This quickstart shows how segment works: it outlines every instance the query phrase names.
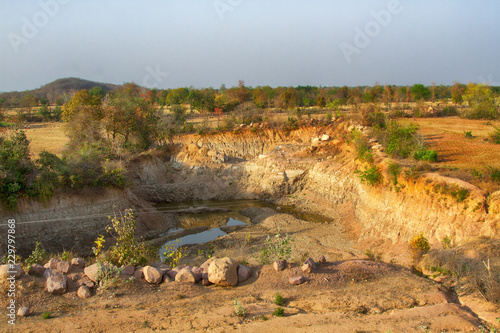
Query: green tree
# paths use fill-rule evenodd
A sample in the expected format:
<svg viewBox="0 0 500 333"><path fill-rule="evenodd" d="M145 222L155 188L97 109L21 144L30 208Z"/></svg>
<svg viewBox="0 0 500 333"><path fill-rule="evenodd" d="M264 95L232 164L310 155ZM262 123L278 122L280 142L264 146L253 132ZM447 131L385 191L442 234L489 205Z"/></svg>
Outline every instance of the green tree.
<svg viewBox="0 0 500 333"><path fill-rule="evenodd" d="M411 91L412 96L415 101L425 100L429 100L431 96L431 92L428 88L421 84L416 84L412 86Z"/></svg>
<svg viewBox="0 0 500 333"><path fill-rule="evenodd" d="M470 83L467 88L462 98L468 103L469 107L473 109L473 113L469 115L470 118L479 119L495 119L499 117L499 113L498 109L495 105L493 94L491 90L488 86L481 84L476 84Z"/></svg>

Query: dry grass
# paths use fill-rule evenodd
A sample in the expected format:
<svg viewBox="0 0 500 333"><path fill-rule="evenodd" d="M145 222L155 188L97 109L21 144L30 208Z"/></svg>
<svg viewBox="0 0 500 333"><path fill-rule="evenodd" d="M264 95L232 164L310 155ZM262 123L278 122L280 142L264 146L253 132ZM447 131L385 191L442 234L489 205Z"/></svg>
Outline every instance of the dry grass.
<svg viewBox="0 0 500 333"><path fill-rule="evenodd" d="M32 156L35 157L44 150L57 155L57 156L61 157L64 147L68 142L68 138L65 136L62 123L43 123L39 124L31 124L30 129L26 130L27 137L30 142L30 151Z"/></svg>
<svg viewBox="0 0 500 333"><path fill-rule="evenodd" d="M425 142L434 150L438 151L438 160L441 165L445 166L469 169L475 168L479 169L485 166L500 168L500 145L498 145L486 140L494 130L494 126L499 126L499 122L483 120L471 120L452 117L450 118L430 118L408 119L400 119L399 121L404 124L412 122L417 124L420 128L420 132L423 136ZM471 131L474 139L467 139L463 133Z"/></svg>

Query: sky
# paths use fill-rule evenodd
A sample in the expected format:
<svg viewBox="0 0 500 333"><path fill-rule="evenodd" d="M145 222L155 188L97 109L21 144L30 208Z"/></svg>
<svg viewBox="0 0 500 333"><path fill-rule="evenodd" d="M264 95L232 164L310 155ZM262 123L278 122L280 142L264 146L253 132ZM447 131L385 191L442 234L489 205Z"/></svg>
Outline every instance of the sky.
<svg viewBox="0 0 500 333"><path fill-rule="evenodd" d="M34 89L60 78L74 77L101 82L118 84L133 82L150 88L203 87L237 86L241 79L248 86L293 86L302 85L325 86L351 86L381 84L409 85L420 83L427 85L478 82L500 85L500 18L500 0L491 0L260 0L0 0L0 92Z"/></svg>

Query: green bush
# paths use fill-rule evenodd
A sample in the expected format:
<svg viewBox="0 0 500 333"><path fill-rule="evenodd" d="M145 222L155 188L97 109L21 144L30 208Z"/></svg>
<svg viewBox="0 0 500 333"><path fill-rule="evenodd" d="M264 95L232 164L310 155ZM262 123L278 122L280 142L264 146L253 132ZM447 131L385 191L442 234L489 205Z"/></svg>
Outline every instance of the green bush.
<svg viewBox="0 0 500 333"><path fill-rule="evenodd" d="M430 246L429 242L423 233L413 237L409 243L409 247L412 259L416 262L421 258L423 254L425 254L430 250Z"/></svg>
<svg viewBox="0 0 500 333"><path fill-rule="evenodd" d="M37 240L35 249L34 249L29 257L24 262L26 269L29 269L32 265L36 263L42 265L47 258L48 254L45 249L40 246L40 242L38 241Z"/></svg>
<svg viewBox="0 0 500 333"><path fill-rule="evenodd" d="M355 171L357 172L359 177L362 182L365 182L372 186L374 186L383 182L383 176L380 169L376 166L372 166L362 171Z"/></svg>
<svg viewBox="0 0 500 333"><path fill-rule="evenodd" d="M424 150L419 150L413 153L413 158L417 160L423 161L436 162L438 157L438 155L436 151L432 150L428 150L422 149Z"/></svg>
<svg viewBox="0 0 500 333"><path fill-rule="evenodd" d="M120 265L126 265L130 264L135 265L145 265L150 259L155 257L155 251L149 246L135 238L136 220L135 215L131 209L126 209L124 213L119 216L109 217L111 221L111 225L106 228L109 233L116 239L116 243L109 249L111 262Z"/></svg>
<svg viewBox="0 0 500 333"><path fill-rule="evenodd" d="M284 299L282 295L279 292L275 294L274 303L274 304L279 305L283 305L284 303Z"/></svg>
<svg viewBox="0 0 500 333"><path fill-rule="evenodd" d="M490 134L490 138L492 142L496 144L500 144L500 127L495 127L495 131L494 132Z"/></svg>
<svg viewBox="0 0 500 333"><path fill-rule="evenodd" d="M398 178L401 172L401 169L399 164L398 163L390 162L388 166L388 172L392 179L392 181L393 185L397 185L398 181Z"/></svg>
<svg viewBox="0 0 500 333"><path fill-rule="evenodd" d="M283 317L284 315L284 309L282 307L278 307L278 308L274 310L273 315L276 317Z"/></svg>
<svg viewBox="0 0 500 333"><path fill-rule="evenodd" d="M275 260L289 260L291 257L293 246L294 238L287 234L283 236L280 232L280 228L278 227L277 233L274 237L267 236L266 241L266 247L261 248L260 259L263 264L266 264Z"/></svg>

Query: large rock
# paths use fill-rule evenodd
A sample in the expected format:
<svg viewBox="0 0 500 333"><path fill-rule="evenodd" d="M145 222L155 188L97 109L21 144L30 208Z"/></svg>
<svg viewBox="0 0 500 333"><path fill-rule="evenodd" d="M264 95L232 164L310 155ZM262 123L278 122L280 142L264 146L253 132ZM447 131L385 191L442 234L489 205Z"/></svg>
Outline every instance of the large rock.
<svg viewBox="0 0 500 333"><path fill-rule="evenodd" d="M175 279L176 282L185 283L189 283L193 284L196 283L196 279L194 275L190 269L186 267L182 269L176 274Z"/></svg>
<svg viewBox="0 0 500 333"><path fill-rule="evenodd" d="M67 277L59 271L47 269L44 273L44 277L47 279L46 282L46 287L48 292L53 294L55 295L59 295L64 294L67 290Z"/></svg>
<svg viewBox="0 0 500 333"><path fill-rule="evenodd" d="M29 269L28 274L32 276L36 275L37 276L42 276L46 269L45 267L38 264L33 264Z"/></svg>
<svg viewBox="0 0 500 333"><path fill-rule="evenodd" d="M44 266L46 268L52 270L56 270L59 262L59 260L55 258L51 258Z"/></svg>
<svg viewBox="0 0 500 333"><path fill-rule="evenodd" d="M1 265L0 268L0 281L6 281L6 279L11 277L12 275L17 279L21 278L25 273L20 264L14 264L13 266L9 265Z"/></svg>
<svg viewBox="0 0 500 333"><path fill-rule="evenodd" d="M203 270L199 267L195 266L191 268L191 271L194 277L195 277L195 281L198 282L203 279Z"/></svg>
<svg viewBox="0 0 500 333"><path fill-rule="evenodd" d="M67 274L71 269L71 265L69 262L65 261L59 261L56 266L56 270L62 273Z"/></svg>
<svg viewBox="0 0 500 333"><path fill-rule="evenodd" d="M145 266L143 270L144 277L147 282L151 284L158 284L162 282L162 279L163 275L157 268L150 266Z"/></svg>
<svg viewBox="0 0 500 333"><path fill-rule="evenodd" d="M77 292L77 296L80 298L84 299L88 298L92 296L90 291L88 287L84 285L81 285Z"/></svg>
<svg viewBox="0 0 500 333"><path fill-rule="evenodd" d="M130 276L134 275L135 269L136 268L132 265L127 265L123 267L121 268L123 268L121 273L124 275Z"/></svg>
<svg viewBox="0 0 500 333"><path fill-rule="evenodd" d="M100 274L115 271L116 271L116 267L114 265L106 263L102 264L100 263L95 263L95 264L85 267L84 272L84 273L88 278L94 282L99 282L99 269L103 272Z"/></svg>
<svg viewBox="0 0 500 333"><path fill-rule="evenodd" d="M83 268L85 267L85 260L81 258L73 258L71 261L71 265L73 266L77 266Z"/></svg>
<svg viewBox="0 0 500 333"><path fill-rule="evenodd" d="M240 264L239 263L237 273L238 271L238 282L243 282L249 279L252 273L250 268Z"/></svg>
<svg viewBox="0 0 500 333"><path fill-rule="evenodd" d="M175 280L175 278L176 276L183 267L179 266L175 267L171 270L166 273L171 280Z"/></svg>
<svg viewBox="0 0 500 333"><path fill-rule="evenodd" d="M214 260L210 265L208 269L208 280L212 283L222 286L235 286L238 281L238 277L237 270L238 264L235 260L225 257L227 258L218 259Z"/></svg>

